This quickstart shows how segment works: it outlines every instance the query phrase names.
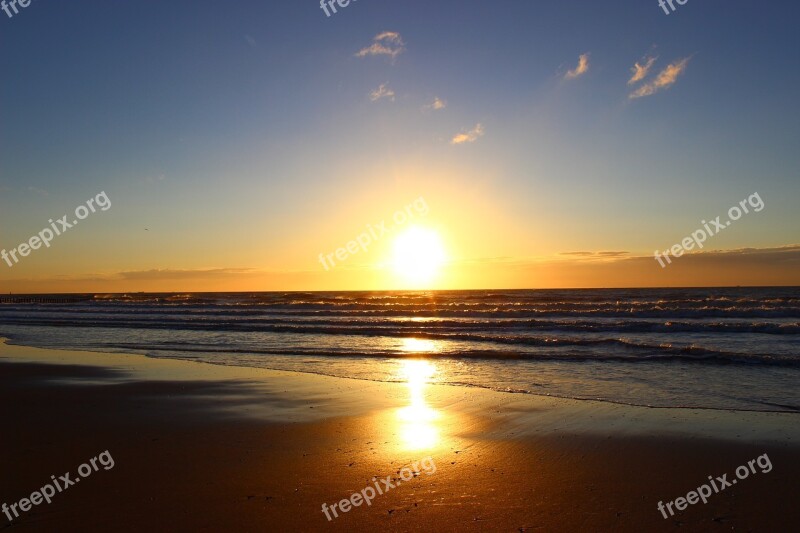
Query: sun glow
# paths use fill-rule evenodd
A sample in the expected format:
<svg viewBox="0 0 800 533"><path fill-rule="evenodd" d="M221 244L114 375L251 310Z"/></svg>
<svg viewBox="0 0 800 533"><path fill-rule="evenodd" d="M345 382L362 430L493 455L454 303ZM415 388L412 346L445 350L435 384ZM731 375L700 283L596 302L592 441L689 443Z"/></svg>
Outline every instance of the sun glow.
<svg viewBox="0 0 800 533"><path fill-rule="evenodd" d="M412 227L397 237L394 242L393 264L396 274L406 282L417 287L429 284L436 278L445 259L445 251L440 238L436 231L420 227Z"/></svg>

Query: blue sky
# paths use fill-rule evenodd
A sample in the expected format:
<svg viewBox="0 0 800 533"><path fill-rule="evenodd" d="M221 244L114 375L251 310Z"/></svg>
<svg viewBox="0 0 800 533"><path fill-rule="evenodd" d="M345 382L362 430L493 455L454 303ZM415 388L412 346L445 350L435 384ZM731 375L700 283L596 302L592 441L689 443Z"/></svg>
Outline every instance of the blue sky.
<svg viewBox="0 0 800 533"><path fill-rule="evenodd" d="M313 272L316 254L352 237L353 232L421 195L431 204L432 220L448 237L452 259L466 261L500 257L525 261L577 250L624 250L637 257L669 246L696 228L700 219L716 216L757 190L767 209L737 223L736 229L715 237L714 249L767 248L798 244L800 108L796 101L799 74L797 4L691 0L667 16L655 1L471 2L358 0L327 18L316 2L50 2L35 0L11 19L0 13L0 197L0 246L11 249L52 219L105 189L115 205L100 222L90 221L66 243L38 252L0 276L12 289L21 280L103 276L132 271L242 268L273 272ZM684 69L661 90L633 100L629 94L682 60ZM633 65L655 58L646 79L628 86ZM355 55L375 43L397 47L397 54ZM587 69L570 80L567 74L585 53ZM478 130L473 142L453 145L453 137ZM373 40L385 31L396 33L396 41ZM369 95L383 85L387 96L372 101ZM437 96L447 107L426 108ZM318 289L329 283L324 276L310 284Z"/></svg>

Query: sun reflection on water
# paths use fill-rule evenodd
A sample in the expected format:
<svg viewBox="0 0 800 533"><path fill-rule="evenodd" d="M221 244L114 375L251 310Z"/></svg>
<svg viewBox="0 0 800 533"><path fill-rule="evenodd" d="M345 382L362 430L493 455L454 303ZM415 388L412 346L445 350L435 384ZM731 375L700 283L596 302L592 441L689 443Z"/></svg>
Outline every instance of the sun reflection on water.
<svg viewBox="0 0 800 533"><path fill-rule="evenodd" d="M429 339L405 338L401 340L403 343L400 349L404 352L417 353L428 353L437 352L438 348L435 342Z"/></svg>

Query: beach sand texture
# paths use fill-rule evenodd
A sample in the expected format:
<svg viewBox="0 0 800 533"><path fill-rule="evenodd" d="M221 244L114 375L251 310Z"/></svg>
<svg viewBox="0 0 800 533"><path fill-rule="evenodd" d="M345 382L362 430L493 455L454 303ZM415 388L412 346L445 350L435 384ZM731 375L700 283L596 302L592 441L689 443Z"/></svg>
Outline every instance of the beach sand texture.
<svg viewBox="0 0 800 533"><path fill-rule="evenodd" d="M1 502L14 503L56 477L107 449L114 458L114 469L101 470L1 527L14 531L173 530L312 531L731 531L785 531L800 522L800 511L793 505L800 468L797 418L794 414L646 408L503 393L473 388L428 385L417 390L405 383L381 383L286 372L150 359L142 356L49 350L4 344L0 350L0 400L4 406ZM767 452L774 470L756 474L666 520L657 510L656 503L684 496L712 475L721 475ZM373 484L372 477L400 480L400 470L429 456L435 463L435 473L420 471L415 477L328 521L321 510Z"/></svg>

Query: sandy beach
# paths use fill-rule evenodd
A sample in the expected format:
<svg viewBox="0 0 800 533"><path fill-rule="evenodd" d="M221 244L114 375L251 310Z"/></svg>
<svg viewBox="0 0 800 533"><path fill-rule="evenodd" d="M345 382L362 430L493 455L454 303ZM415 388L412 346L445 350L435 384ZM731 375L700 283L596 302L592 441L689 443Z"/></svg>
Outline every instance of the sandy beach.
<svg viewBox="0 0 800 533"><path fill-rule="evenodd" d="M108 449L115 467L98 471L68 489L0 527L11 530L212 530L454 531L635 531L784 530L799 521L800 513L792 503L800 469L798 420L794 414L642 408L589 401L575 401L452 386L426 386L416 392L404 383L380 383L296 373L149 359L144 356L49 350L3 344L0 350L0 400L5 406L0 502L12 505L63 472L75 472L80 464ZM685 495L713 476L727 473L767 452L774 469L758 473L665 520L656 505ZM389 476L394 487L328 521L321 510ZM417 469L412 480L401 482L401 470L430 456L436 471Z"/></svg>

